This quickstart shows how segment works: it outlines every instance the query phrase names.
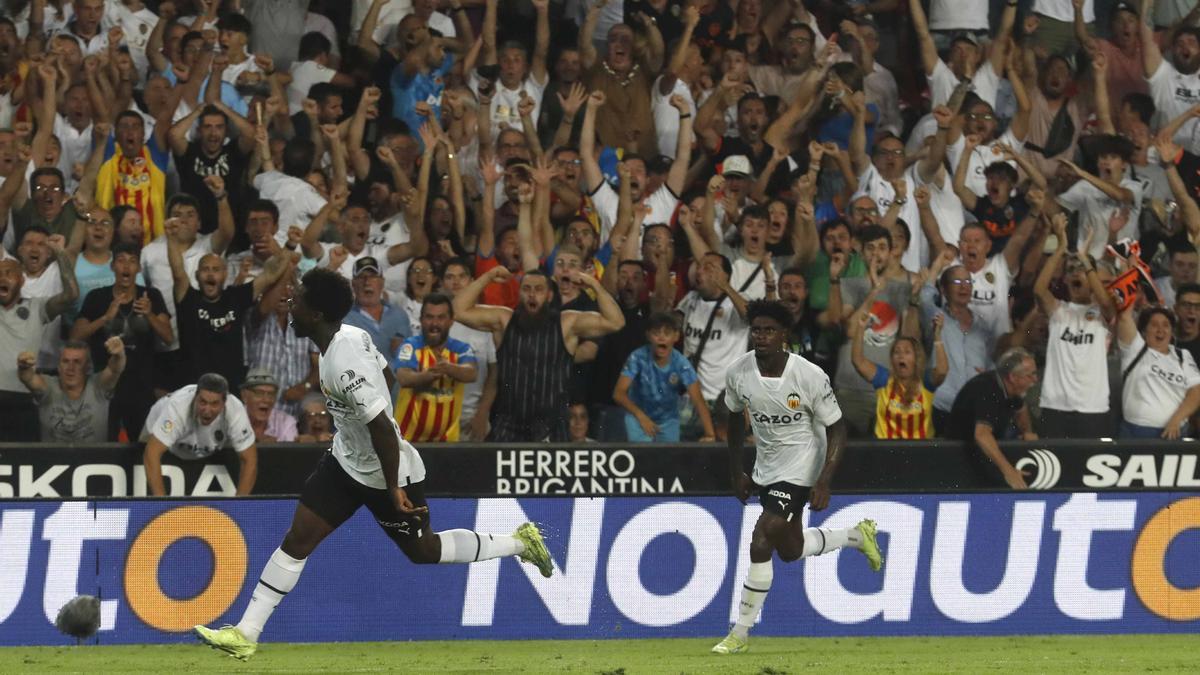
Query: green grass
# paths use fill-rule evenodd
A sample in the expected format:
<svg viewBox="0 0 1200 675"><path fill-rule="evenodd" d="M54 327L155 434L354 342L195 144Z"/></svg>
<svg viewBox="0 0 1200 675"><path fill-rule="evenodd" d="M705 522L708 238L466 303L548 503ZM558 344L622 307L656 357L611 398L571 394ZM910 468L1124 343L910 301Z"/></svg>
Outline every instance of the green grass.
<svg viewBox="0 0 1200 675"><path fill-rule="evenodd" d="M0 647L0 673L66 672L148 672L185 674L208 672L379 672L440 673L495 672L528 674L569 672L632 675L636 673L704 673L776 675L787 673L901 673L990 672L1019 673L1196 672L1196 636L1129 636L966 638L751 638L751 652L733 657L709 654L713 639L486 642L482 641L309 644L303 645L265 644L258 655L244 664L195 643L161 646Z"/></svg>

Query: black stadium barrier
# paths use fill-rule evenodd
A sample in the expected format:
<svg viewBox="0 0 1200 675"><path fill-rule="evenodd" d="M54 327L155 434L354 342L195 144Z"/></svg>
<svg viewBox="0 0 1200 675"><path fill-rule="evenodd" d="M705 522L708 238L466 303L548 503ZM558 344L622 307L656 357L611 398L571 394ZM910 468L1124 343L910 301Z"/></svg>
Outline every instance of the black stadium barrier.
<svg viewBox="0 0 1200 675"><path fill-rule="evenodd" d="M726 447L713 444L441 444L419 447L427 469L427 495L457 497L506 496L721 495L729 493ZM1193 441L1041 441L1004 443L1001 448L1018 469L1024 471L1031 490L1200 489L1200 444ZM65 447L53 445L0 444L0 498L107 497L138 496L147 494L141 447L115 444ZM835 480L834 490L842 492L968 491L994 489L998 486L979 477L965 447L955 442L851 442ZM238 459L229 449L204 460L184 461L167 454L162 460L169 495L203 497L235 494ZM296 495L327 447L293 444L260 446L254 495Z"/></svg>

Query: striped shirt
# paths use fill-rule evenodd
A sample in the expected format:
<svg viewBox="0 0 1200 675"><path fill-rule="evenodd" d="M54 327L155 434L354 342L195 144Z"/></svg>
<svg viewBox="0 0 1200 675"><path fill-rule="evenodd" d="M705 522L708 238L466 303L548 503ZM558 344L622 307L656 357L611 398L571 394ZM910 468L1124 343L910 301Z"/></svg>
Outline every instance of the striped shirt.
<svg viewBox="0 0 1200 675"><path fill-rule="evenodd" d="M404 438L414 442L455 442L459 440L464 388L464 382L442 375L427 387L419 390L407 387L400 388L394 413ZM453 364L463 365L476 363L476 357L467 343L451 338L439 349L427 346L423 334L406 339L391 364L393 369L407 369L421 372L429 369L441 359Z"/></svg>
<svg viewBox="0 0 1200 675"><path fill-rule="evenodd" d="M278 381L280 393L308 379L311 368L310 353L315 347L309 339L298 337L287 320L282 326L274 313L262 318L253 307L245 329L245 358L248 369L262 367L270 371ZM283 400L282 395L277 407L289 415L297 416L300 411L299 401L292 402Z"/></svg>
<svg viewBox="0 0 1200 675"><path fill-rule="evenodd" d="M876 391L876 415L875 436L879 439L900 439L904 440L929 439L934 437L932 418L934 394L929 388L928 381L922 384L919 395L905 403L901 387L886 367L878 366L872 384Z"/></svg>
<svg viewBox="0 0 1200 675"><path fill-rule="evenodd" d="M574 363L563 339L560 312L547 310L545 318L535 318L526 325L521 314L515 314L509 322L497 352L497 392L495 411L512 417L523 422L532 422L535 418L544 416L555 417L566 407L569 383Z"/></svg>

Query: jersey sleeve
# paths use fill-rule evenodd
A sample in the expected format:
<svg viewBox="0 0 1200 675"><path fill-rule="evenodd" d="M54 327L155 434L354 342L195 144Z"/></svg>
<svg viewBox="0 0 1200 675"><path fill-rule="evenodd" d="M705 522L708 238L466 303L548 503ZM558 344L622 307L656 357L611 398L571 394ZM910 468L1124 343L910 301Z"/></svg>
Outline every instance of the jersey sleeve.
<svg viewBox="0 0 1200 675"><path fill-rule="evenodd" d="M690 362L680 354L678 359L681 388L685 390L698 380L698 375Z"/></svg>
<svg viewBox="0 0 1200 675"><path fill-rule="evenodd" d="M875 389L880 389L886 387L890 376L890 372L888 368L876 364L876 371L874 377L871 382L871 386Z"/></svg>
<svg viewBox="0 0 1200 675"><path fill-rule="evenodd" d="M1190 389L1196 386L1200 385L1200 370L1191 353L1186 350L1182 352L1183 362L1183 369L1185 381L1185 388ZM1178 346L1174 349L1178 350Z"/></svg>
<svg viewBox="0 0 1200 675"><path fill-rule="evenodd" d="M834 395L830 380L826 374L818 368L812 367L805 378L809 392L810 407L814 418L818 424L829 426L842 419L842 413Z"/></svg>
<svg viewBox="0 0 1200 675"><path fill-rule="evenodd" d="M325 382L327 387L331 383L336 398L348 409L346 415L350 419L365 424L369 422L390 406L389 392L378 389L372 382L372 371L380 369L382 357L372 348L370 352L354 351L354 358L338 361L337 367L330 376L335 382Z"/></svg>
<svg viewBox="0 0 1200 675"><path fill-rule="evenodd" d="M156 406L152 408L147 426L151 435L169 448L184 435L185 431L182 416L178 415L173 399L168 397L161 407Z"/></svg>
<svg viewBox="0 0 1200 675"><path fill-rule="evenodd" d="M457 356L459 365L476 364L478 361L474 352L470 345L462 341L452 340L449 345L451 349Z"/></svg>
<svg viewBox="0 0 1200 675"><path fill-rule="evenodd" d="M638 353L636 350L630 354L623 365L620 375L635 380L640 372L639 366Z"/></svg>
<svg viewBox="0 0 1200 675"><path fill-rule="evenodd" d="M735 413L742 412L745 408L745 404L742 398L740 387L740 381L736 368L732 367L728 369L726 376L726 385L724 394L726 407L730 412Z"/></svg>
<svg viewBox="0 0 1200 675"><path fill-rule="evenodd" d="M391 364L392 369L398 369L402 368L416 371L420 370L419 360L417 357L417 352L418 346L411 337L403 342Z"/></svg>

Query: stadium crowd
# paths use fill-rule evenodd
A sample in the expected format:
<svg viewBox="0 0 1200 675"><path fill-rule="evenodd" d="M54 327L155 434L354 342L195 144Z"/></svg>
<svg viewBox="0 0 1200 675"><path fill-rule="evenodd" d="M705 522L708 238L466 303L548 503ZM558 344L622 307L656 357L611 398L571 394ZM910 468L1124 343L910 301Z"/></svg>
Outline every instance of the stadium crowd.
<svg viewBox="0 0 1200 675"><path fill-rule="evenodd" d="M334 268L350 281L356 302L345 322L364 329L394 368L396 421L411 441L710 440L725 434L725 368L748 348L747 302L777 298L791 313L790 347L829 373L853 438L976 438L980 422L997 438L1180 437L1200 406L1200 10L1194 0L929 0L566 0L163 0L5 0L0 26L0 356L0 440L70 443L153 438L158 451L198 457L223 445L330 440L331 422L317 384L317 349L289 326L288 307L298 276L314 266Z"/></svg>

